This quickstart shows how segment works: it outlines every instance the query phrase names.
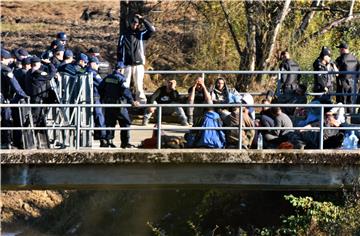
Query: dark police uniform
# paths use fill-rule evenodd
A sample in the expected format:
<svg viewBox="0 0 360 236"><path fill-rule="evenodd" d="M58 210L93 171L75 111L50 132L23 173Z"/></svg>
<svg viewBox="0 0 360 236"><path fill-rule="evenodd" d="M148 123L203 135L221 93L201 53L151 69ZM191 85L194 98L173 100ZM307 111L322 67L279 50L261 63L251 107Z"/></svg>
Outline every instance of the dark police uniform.
<svg viewBox="0 0 360 236"><path fill-rule="evenodd" d="M359 70L359 63L357 59L353 54L349 53L344 53L339 56L336 60L336 64L338 67L339 71L349 71L353 72ZM339 74L339 75L336 82L337 88L337 93L353 93L355 88L354 87L354 78L356 78L356 75L350 74ZM337 96L336 98L336 102L338 103L340 102L344 104L352 104L356 102L352 100L353 96L351 95L344 95L342 96Z"/></svg>
<svg viewBox="0 0 360 236"><path fill-rule="evenodd" d="M99 87L103 103L112 104L133 104L133 98L130 89L126 88L124 84L125 78L120 72L114 71L113 73L104 78ZM115 127L117 120L119 123L120 127L130 127L131 123L131 119L129 115L127 107L117 108L112 107L110 108L105 108L106 127ZM129 145L130 135L129 130L121 130L121 147L125 148ZM112 140L114 137L114 130L108 130L106 135L107 140Z"/></svg>
<svg viewBox="0 0 360 236"><path fill-rule="evenodd" d="M281 83L280 87L283 93L291 93L295 91L298 87L300 81L301 75L299 74L282 74L281 77ZM280 70L283 71L300 71L300 66L294 61L290 59L287 59L280 64Z"/></svg>
<svg viewBox="0 0 360 236"><path fill-rule="evenodd" d="M0 101L2 104L9 103L16 103L22 98L28 97L19 84L14 75L11 68L1 63L1 88ZM11 108L2 108L1 111L1 127L12 127L12 113ZM7 130L1 132L1 143L5 145L11 145L11 132Z"/></svg>
<svg viewBox="0 0 360 236"><path fill-rule="evenodd" d="M326 87L329 92L333 92L334 91L333 87L333 83L335 80L334 74L315 74L314 77L314 84L313 91L316 92L325 92L325 89ZM334 67L330 64L331 65L326 65L322 63L320 58L319 58L313 63L313 67L314 71L335 71Z"/></svg>
<svg viewBox="0 0 360 236"><path fill-rule="evenodd" d="M41 65L40 69L34 71L30 70L27 72L26 83L26 91L30 97L30 102L36 104L46 103L50 103L54 102L50 96L51 89L50 85L50 81L55 75L56 71L55 67L51 64ZM42 108L32 108L34 124L39 126L44 125L45 119L42 114Z"/></svg>
<svg viewBox="0 0 360 236"><path fill-rule="evenodd" d="M87 72L93 76L93 88L94 104L101 104L100 98L99 87L100 84L102 80L101 76L99 75L97 71L89 67L87 68ZM95 123L96 127L105 127L105 120L103 112L103 109L100 107L96 107L94 108L95 112ZM98 138L101 140L106 138L106 132L105 130L101 130Z"/></svg>

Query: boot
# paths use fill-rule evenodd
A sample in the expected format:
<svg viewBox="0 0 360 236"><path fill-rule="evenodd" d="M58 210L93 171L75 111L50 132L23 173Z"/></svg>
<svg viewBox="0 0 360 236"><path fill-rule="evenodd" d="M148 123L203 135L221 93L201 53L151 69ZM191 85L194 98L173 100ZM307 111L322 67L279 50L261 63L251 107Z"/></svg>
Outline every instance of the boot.
<svg viewBox="0 0 360 236"><path fill-rule="evenodd" d="M102 139L100 141L100 147L109 147L109 145L107 141L108 140Z"/></svg>
<svg viewBox="0 0 360 236"><path fill-rule="evenodd" d="M108 142L108 146L112 148L116 148L116 146L117 145L113 144L113 140L111 139L107 140Z"/></svg>

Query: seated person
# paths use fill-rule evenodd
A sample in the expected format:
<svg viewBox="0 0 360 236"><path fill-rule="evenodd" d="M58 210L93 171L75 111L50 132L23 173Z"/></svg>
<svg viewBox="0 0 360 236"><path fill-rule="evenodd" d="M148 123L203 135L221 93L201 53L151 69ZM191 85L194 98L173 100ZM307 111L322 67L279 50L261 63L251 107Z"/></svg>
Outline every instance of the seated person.
<svg viewBox="0 0 360 236"><path fill-rule="evenodd" d="M303 84L300 84L295 90L290 93L281 94L281 95L272 102L275 104L307 104L307 99L305 94L307 89L307 86ZM293 116L295 112L296 108L294 107L282 107L282 111L288 115L291 116Z"/></svg>
<svg viewBox="0 0 360 236"><path fill-rule="evenodd" d="M293 127L293 124L290 118L284 113L282 111L280 107L274 107L270 108L270 117L266 116L268 115L263 115L261 119L261 123L265 124L264 127ZM274 148L278 146L281 142L287 141L287 135L293 131L290 130L271 130L263 132L264 140L264 147L267 148Z"/></svg>
<svg viewBox="0 0 360 236"><path fill-rule="evenodd" d="M238 92L234 89L229 89L224 78L219 78L215 81L215 85L210 91L210 95L214 104L227 104L234 103L240 101L240 96ZM230 115L229 109L225 108L218 108L217 107L216 112L218 112L222 119L223 120L224 120L226 116Z"/></svg>
<svg viewBox="0 0 360 236"><path fill-rule="evenodd" d="M204 80L202 77L198 77L195 81L194 85L192 86L188 89L188 103L191 104L200 104L209 103L206 101L211 101L211 97L205 85ZM197 117L198 118L203 116L205 112L203 107L189 107L188 113L188 117L189 117L188 121L191 125L195 122L193 117Z"/></svg>
<svg viewBox="0 0 360 236"><path fill-rule="evenodd" d="M157 89L151 96L149 102L151 104L169 104L173 103L175 104L180 103L179 100L179 94L177 90L176 89L176 81L174 80L170 80L163 86ZM170 107L168 108L164 108L162 114L162 115L167 114L172 114L173 112L177 112L176 113L179 118L182 126L188 126L187 118L184 111L182 107ZM149 120L156 109L155 107L151 107L151 108L146 109L145 114L143 120L143 124L144 126L148 125L149 121Z"/></svg>
<svg viewBox="0 0 360 236"><path fill-rule="evenodd" d="M236 107L232 108L231 109L231 114L226 117L224 121L224 127L239 127L240 113L240 108ZM228 149L229 148L238 148L239 144L239 129L235 129L237 130L226 130L225 132L227 144ZM255 130L242 130L242 144L243 148L248 149L251 147L255 134ZM243 106L242 123L242 127L254 127L254 122L250 117L248 108L244 107Z"/></svg>

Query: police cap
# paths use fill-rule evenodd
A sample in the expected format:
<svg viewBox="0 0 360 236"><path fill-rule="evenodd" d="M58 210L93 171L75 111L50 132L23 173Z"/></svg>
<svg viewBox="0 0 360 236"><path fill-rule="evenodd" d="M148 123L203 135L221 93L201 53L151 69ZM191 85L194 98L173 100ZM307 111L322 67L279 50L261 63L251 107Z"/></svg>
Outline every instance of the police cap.
<svg viewBox="0 0 360 236"><path fill-rule="evenodd" d="M89 59L89 63L95 62L93 63L99 64L99 61L97 57L90 57Z"/></svg>
<svg viewBox="0 0 360 236"><path fill-rule="evenodd" d="M56 38L62 41L67 41L68 40L67 36L64 32L61 32L57 33L57 34Z"/></svg>
<svg viewBox="0 0 360 236"><path fill-rule="evenodd" d="M34 64L38 62L41 62L40 58L36 56L35 56L31 58L31 64Z"/></svg>
<svg viewBox="0 0 360 236"><path fill-rule="evenodd" d="M348 44L344 42L342 42L336 47L339 48L343 48L348 49Z"/></svg>
<svg viewBox="0 0 360 236"><path fill-rule="evenodd" d="M88 53L100 53L100 51L98 47L91 47L88 51Z"/></svg>
<svg viewBox="0 0 360 236"><path fill-rule="evenodd" d="M22 59L21 63L23 64L21 65L26 65L31 64L31 57L27 57L27 58Z"/></svg>
<svg viewBox="0 0 360 236"><path fill-rule="evenodd" d="M329 49L325 47L324 46L320 54L321 57L327 56L331 56L331 52L330 49Z"/></svg>
<svg viewBox="0 0 360 236"><path fill-rule="evenodd" d="M55 52L64 51L65 51L65 47L63 45L59 45L55 50Z"/></svg>
<svg viewBox="0 0 360 236"><path fill-rule="evenodd" d="M52 48L59 47L61 45L62 45L60 40L56 39L57 40L53 40L51 43L50 47Z"/></svg>
<svg viewBox="0 0 360 236"><path fill-rule="evenodd" d="M1 49L1 58L4 59L8 59L12 58L12 56L10 52L4 49Z"/></svg>
<svg viewBox="0 0 360 236"><path fill-rule="evenodd" d="M64 53L64 57L66 58L70 58L74 56L73 52L69 49L66 49Z"/></svg>
<svg viewBox="0 0 360 236"><path fill-rule="evenodd" d="M90 62L89 61L88 56L86 54L82 53L80 53L78 60L78 61L82 60L86 63Z"/></svg>

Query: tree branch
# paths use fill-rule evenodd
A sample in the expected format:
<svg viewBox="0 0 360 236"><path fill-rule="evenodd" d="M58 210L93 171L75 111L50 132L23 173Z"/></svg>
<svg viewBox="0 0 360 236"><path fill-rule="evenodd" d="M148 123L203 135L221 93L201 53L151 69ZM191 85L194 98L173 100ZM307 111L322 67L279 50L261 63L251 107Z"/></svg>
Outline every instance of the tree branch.
<svg viewBox="0 0 360 236"><path fill-rule="evenodd" d="M242 52L240 46L239 41L238 43L237 37L233 28L233 25L231 24L229 15L225 8L223 1L222 0L219 2L225 17L228 27L229 30L232 37L237 51L240 57L241 57Z"/></svg>
<svg viewBox="0 0 360 236"><path fill-rule="evenodd" d="M301 41L301 44L304 44L309 41L309 40L314 38L325 33L333 28L339 27L340 26L348 22L356 19L360 19L360 14L359 14L348 17L350 16L343 17L332 22L331 22L319 30L313 33L308 37Z"/></svg>
<svg viewBox="0 0 360 236"><path fill-rule="evenodd" d="M283 8L280 14L278 14L276 21L275 20L276 25L274 29L271 33L272 33L272 35L270 43L270 47L267 58L265 60L263 66L263 68L266 68L273 54L273 53L275 46L276 41L282 24L285 18L289 11L289 7L291 2L291 0L285 0Z"/></svg>
<svg viewBox="0 0 360 236"><path fill-rule="evenodd" d="M307 28L309 24L315 13L315 11L313 10L309 10L304 16L302 20L302 22L300 26L296 31L294 34L293 40L297 41L303 34ZM321 1L322 0L313 0L311 4L311 8L316 7L318 7Z"/></svg>

